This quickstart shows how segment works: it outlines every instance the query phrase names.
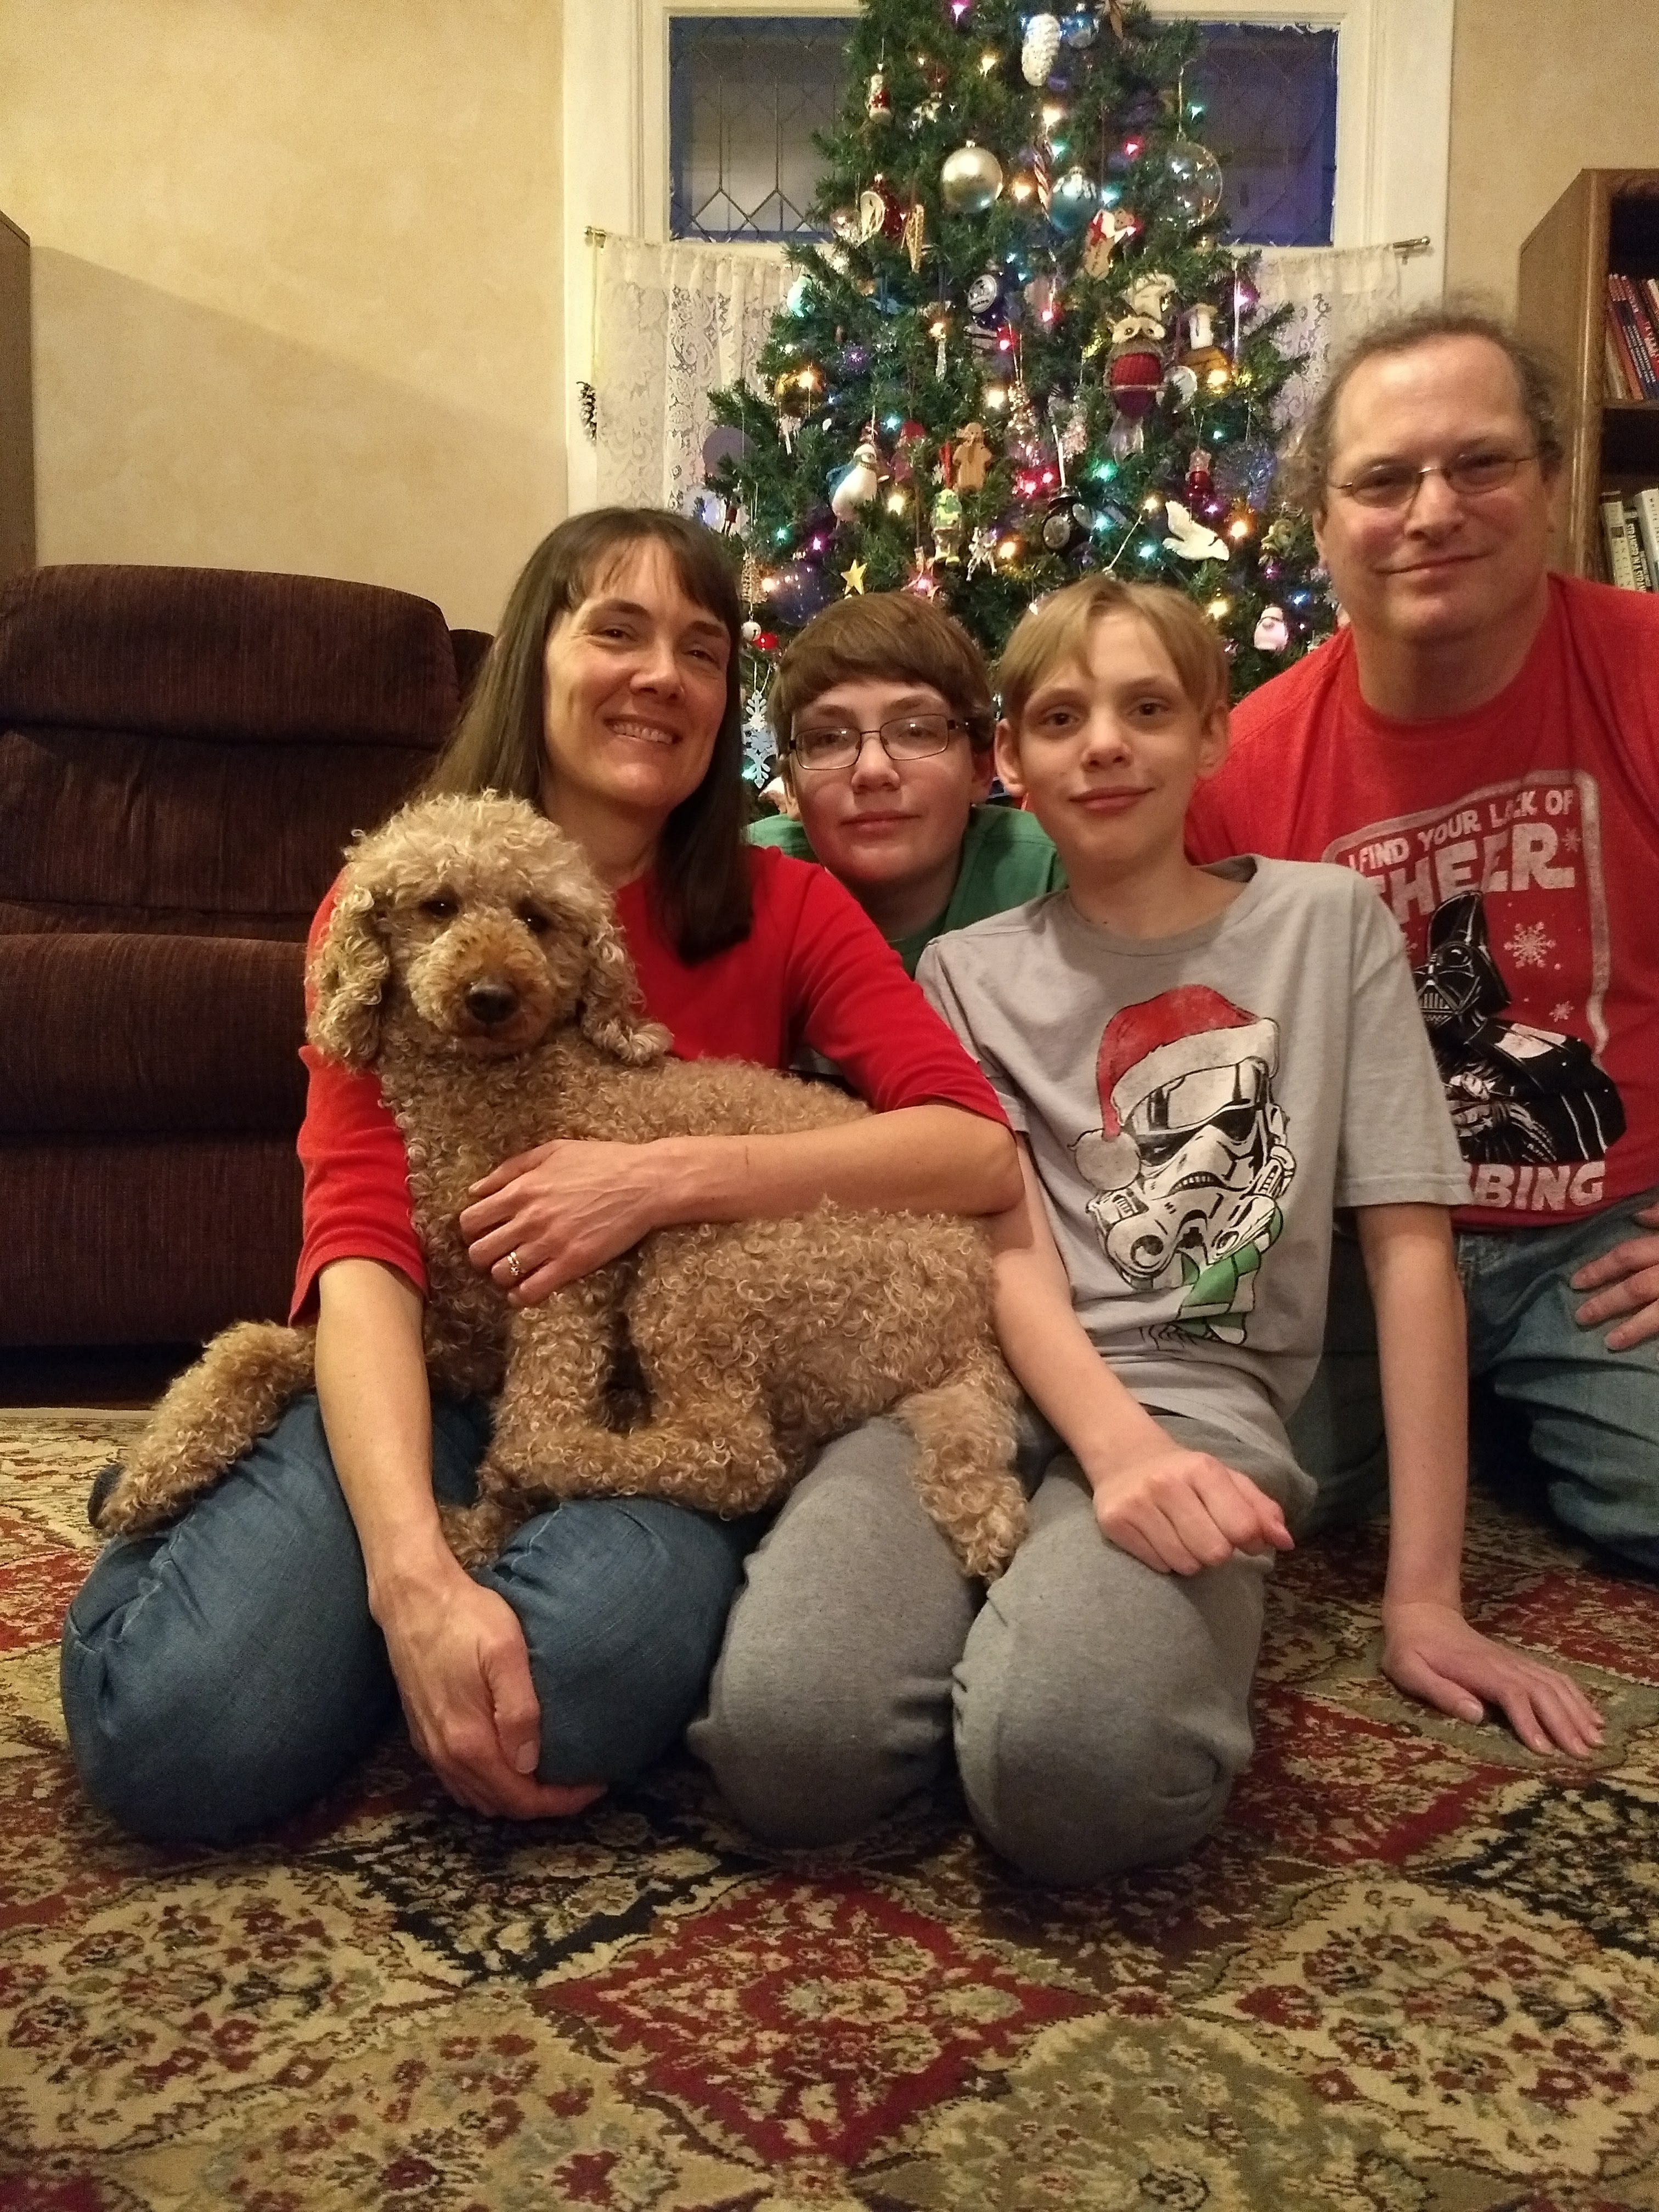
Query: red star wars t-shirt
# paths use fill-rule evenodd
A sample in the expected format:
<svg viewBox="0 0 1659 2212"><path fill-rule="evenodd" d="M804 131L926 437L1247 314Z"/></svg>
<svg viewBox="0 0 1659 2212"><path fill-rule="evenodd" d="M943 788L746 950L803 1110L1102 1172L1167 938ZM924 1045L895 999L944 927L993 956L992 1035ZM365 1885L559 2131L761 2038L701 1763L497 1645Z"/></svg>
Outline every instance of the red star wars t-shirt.
<svg viewBox="0 0 1659 2212"><path fill-rule="evenodd" d="M1244 701L1233 715L1233 750L1219 775L1194 795L1188 846L1200 861L1242 852L1344 864L1375 883L1406 934L1422 1010L1471 1176L1473 1204L1456 1216L1462 1228L1535 1227L1584 1212L1659 1185L1659 598L1553 575L1548 614L1521 674L1496 698L1471 714L1427 723L1399 722L1374 713L1361 698L1352 636L1346 631Z"/></svg>

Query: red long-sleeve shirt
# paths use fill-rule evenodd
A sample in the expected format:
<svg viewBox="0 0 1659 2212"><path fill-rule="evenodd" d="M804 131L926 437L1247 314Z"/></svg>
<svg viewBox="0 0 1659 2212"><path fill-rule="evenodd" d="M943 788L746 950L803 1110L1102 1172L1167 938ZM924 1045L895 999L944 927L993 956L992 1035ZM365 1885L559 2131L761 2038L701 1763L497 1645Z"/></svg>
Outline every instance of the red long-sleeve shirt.
<svg viewBox="0 0 1659 2212"><path fill-rule="evenodd" d="M766 849L749 850L754 925L744 941L697 965L687 965L657 931L644 879L625 887L616 897L617 915L635 964L647 1013L670 1029L678 1056L738 1058L781 1069L805 1042L834 1062L876 1111L942 1102L1002 1123L1005 1118L988 1083L904 972L897 957L843 887L824 870ZM308 1104L298 1145L305 1176L304 1234L291 1313L297 1321L314 1313L318 1273L335 1259L368 1257L396 1267L423 1294L427 1278L411 1217L405 1146L373 1073L348 1071L306 1046L301 1054L309 1072ZM333 907L331 890L312 927L314 945Z"/></svg>

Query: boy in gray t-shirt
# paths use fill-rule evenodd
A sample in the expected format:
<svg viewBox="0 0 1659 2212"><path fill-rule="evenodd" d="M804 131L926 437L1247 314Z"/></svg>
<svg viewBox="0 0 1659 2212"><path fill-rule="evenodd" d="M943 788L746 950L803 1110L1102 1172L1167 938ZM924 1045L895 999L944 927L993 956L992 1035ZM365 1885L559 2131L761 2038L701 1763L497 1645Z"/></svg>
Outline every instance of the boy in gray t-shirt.
<svg viewBox="0 0 1659 2212"><path fill-rule="evenodd" d="M1462 1616L1459 1582L1465 1483L1465 1339L1447 1214L1467 1182L1397 929L1370 886L1347 870L1243 858L1201 870L1185 859L1182 828L1191 788L1224 757L1226 667L1212 625L1182 595L1097 577L1059 592L1024 619L1002 663L999 769L1054 839L1072 887L937 940L922 957L918 980L985 1068L1021 1139L1027 1203L998 1224L998 1323L1010 1364L1059 1438L1032 1503L1032 1532L970 1631L957 1680L957 1754L975 1820L1008 1856L1050 1880L1077 1881L1181 1854L1212 1826L1251 1746L1247 1699L1261 1628L1263 1569L1312 1495L1284 1431L1320 1355L1334 1206L1353 1207L1376 1307L1392 1473L1383 1667L1400 1686L1468 1721L1497 1703L1530 1748L1586 1753L1600 1737L1596 1712L1570 1680L1479 1635Z"/></svg>

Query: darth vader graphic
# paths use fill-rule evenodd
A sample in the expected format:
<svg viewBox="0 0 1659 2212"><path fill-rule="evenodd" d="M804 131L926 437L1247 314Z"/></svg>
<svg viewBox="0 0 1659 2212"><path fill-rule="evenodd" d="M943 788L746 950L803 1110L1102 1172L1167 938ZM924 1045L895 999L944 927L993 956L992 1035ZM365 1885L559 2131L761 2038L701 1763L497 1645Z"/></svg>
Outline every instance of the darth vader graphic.
<svg viewBox="0 0 1659 2212"><path fill-rule="evenodd" d="M1118 1012L1102 1034L1097 1071L1103 1125L1083 1134L1072 1149L1080 1171L1096 1192L1087 1206L1108 1258L1124 1279L1138 1291L1183 1290L1178 1313L1164 1334L1243 1344L1254 1304L1256 1271L1284 1227L1279 1201L1296 1172L1284 1115L1271 1090L1278 1063L1278 1025L1238 1008L1207 986L1185 986Z"/></svg>
<svg viewBox="0 0 1659 2212"><path fill-rule="evenodd" d="M1439 905L1430 921L1425 960L1415 971L1417 994L1464 1156L1472 1164L1567 1164L1600 1160L1625 1130L1625 1114L1618 1092L1585 1042L1575 1036L1500 1019L1511 997L1492 953L1481 895L1470 890Z"/></svg>

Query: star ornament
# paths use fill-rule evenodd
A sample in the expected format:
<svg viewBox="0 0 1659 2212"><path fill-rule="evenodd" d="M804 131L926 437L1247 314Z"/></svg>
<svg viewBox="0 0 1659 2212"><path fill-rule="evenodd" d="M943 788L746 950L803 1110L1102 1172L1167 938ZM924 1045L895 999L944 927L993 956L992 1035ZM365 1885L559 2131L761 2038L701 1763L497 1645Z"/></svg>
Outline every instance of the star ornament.
<svg viewBox="0 0 1659 2212"><path fill-rule="evenodd" d="M866 589L866 562L858 561L849 564L843 575L844 596L864 595Z"/></svg>
<svg viewBox="0 0 1659 2212"><path fill-rule="evenodd" d="M1164 509L1170 532L1163 540L1164 547L1182 559L1195 562L1209 560L1227 561L1231 551L1224 538L1193 517L1180 501L1170 500Z"/></svg>

